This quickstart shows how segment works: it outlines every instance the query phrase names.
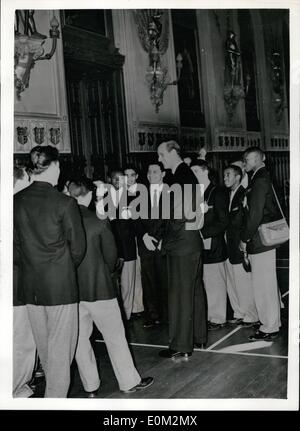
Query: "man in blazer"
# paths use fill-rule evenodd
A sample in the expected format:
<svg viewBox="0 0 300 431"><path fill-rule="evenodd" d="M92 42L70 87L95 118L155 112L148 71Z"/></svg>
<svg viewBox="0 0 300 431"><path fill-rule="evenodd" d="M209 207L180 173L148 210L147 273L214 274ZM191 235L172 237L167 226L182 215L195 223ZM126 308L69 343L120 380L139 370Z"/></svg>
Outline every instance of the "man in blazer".
<svg viewBox="0 0 300 431"><path fill-rule="evenodd" d="M137 251L136 267L135 272L135 282L133 298L133 304L132 309L131 318L140 318L144 310L143 295L143 290L141 276L141 266L140 257ZM124 174L125 174L129 206L130 206L130 202L134 200L139 194L137 181L139 177L138 171L134 165L127 165L124 169ZM136 241L136 236L134 240Z"/></svg>
<svg viewBox="0 0 300 431"><path fill-rule="evenodd" d="M137 259L136 236L134 228L134 223L131 217L130 209L128 207L132 198L128 197L125 175L121 169L116 169L111 171L110 176L112 186L109 191L111 194L114 213L110 218L111 224L117 247L118 257L118 267L121 272L120 280L123 309L127 320L129 320L133 310L134 296L136 277L136 263Z"/></svg>
<svg viewBox="0 0 300 431"><path fill-rule="evenodd" d="M127 393L145 389L153 383L153 377L141 378L134 365L127 341L114 286L111 275L114 271L117 258L117 251L109 220L99 220L94 212L88 209L92 198L92 190L86 194L82 193L77 197L86 234L87 248L85 256L78 268L78 278L80 299L79 308L79 335L77 348L75 356L80 376L85 390L88 394L88 398L96 398L100 382L96 360L90 341L94 322L98 329L102 333L120 390Z"/></svg>
<svg viewBox="0 0 300 431"><path fill-rule="evenodd" d="M163 318L167 320L167 278L165 273L166 261L166 256L161 253L161 243L164 226L164 220L162 220L162 201L161 197L164 185L163 180L165 173L163 166L160 162L153 162L148 165L147 178L149 182L148 197L148 218L139 218L136 222L138 249L141 261L142 280L145 311L145 321L143 325L146 329L158 325Z"/></svg>
<svg viewBox="0 0 300 431"><path fill-rule="evenodd" d="M229 223L226 230L225 237L226 241L228 258L225 263L227 291L234 314L235 323L247 327L254 326L258 321L258 316L254 300L253 290L251 284L251 276L249 272L246 272L243 266L244 255L239 248L239 245L245 222L245 189L241 182L243 174L240 167L235 165L230 165L224 171L224 183L230 192L229 211Z"/></svg>
<svg viewBox="0 0 300 431"><path fill-rule="evenodd" d="M18 300L18 284L23 282L19 280L18 261L18 257L14 249L13 270L13 397L29 397L33 395L33 391L29 384L33 374L35 362L36 348L29 319L26 305L22 302ZM14 169L14 194L15 194L26 188L31 184L29 176L24 167L16 167Z"/></svg>
<svg viewBox="0 0 300 431"><path fill-rule="evenodd" d="M57 148L46 146L41 148L34 166L33 184L15 195L14 200L14 244L16 252L15 260L20 274L19 278L22 282L18 284L18 299L26 304L31 325L38 352L46 377L46 388L45 397L67 397L70 380L70 366L74 356L78 333L78 289L76 277L76 267L81 261L85 252L85 236L77 203L74 199L66 196L55 189L60 173Z"/></svg>
<svg viewBox="0 0 300 431"><path fill-rule="evenodd" d="M254 296L259 319L261 325L254 335L249 337L249 341L262 340L270 340L277 338L281 324L280 315L280 303L276 272L276 246L271 246L267 247L262 244L258 231L259 225L280 219L281 215L274 194L270 178L264 163L265 156L261 149L255 147L251 147L245 151L244 158L246 171L252 173L247 191L247 214L245 228L241 235L240 248L242 252L248 251L252 269L251 275L251 279Z"/></svg>
<svg viewBox="0 0 300 431"><path fill-rule="evenodd" d="M202 242L198 229L194 228L189 229L189 224L186 212L190 208L185 208L184 186L189 185L191 194L188 198L188 204L196 206L196 190L197 180L193 173L180 157L180 147L176 141L167 141L159 145L158 150L159 161L163 163L165 169L171 169L172 173L171 180L174 185L178 185L184 197L178 200L176 196L172 196L170 217L167 221L162 243L162 250L167 256L169 324L169 349L160 351L158 355L162 357L173 358L182 357L186 359L190 356L193 350L194 343L206 343L206 326L205 305L202 282L201 263ZM175 217L176 213L181 214L180 218ZM193 313L196 308L197 313Z"/></svg>
<svg viewBox="0 0 300 431"><path fill-rule="evenodd" d="M204 188L205 211L204 216L204 224L200 232L204 240L203 263L203 275L204 287L206 292L208 305L208 330L213 330L220 329L226 322L226 308L227 300L226 283L225 262L227 255L224 235L228 222L228 201L226 191L220 187L214 185L210 180L210 169L206 161L199 159L192 162L191 168L198 180L199 184L203 184Z"/></svg>

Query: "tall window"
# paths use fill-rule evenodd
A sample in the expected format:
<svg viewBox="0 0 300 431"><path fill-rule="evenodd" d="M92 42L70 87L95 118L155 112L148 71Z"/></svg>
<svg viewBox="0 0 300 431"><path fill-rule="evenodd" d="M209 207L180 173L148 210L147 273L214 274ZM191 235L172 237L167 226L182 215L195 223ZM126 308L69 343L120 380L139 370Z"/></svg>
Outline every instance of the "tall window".
<svg viewBox="0 0 300 431"><path fill-rule="evenodd" d="M92 10L85 9L81 10L64 10L64 18L65 24L102 35L105 36L106 34L105 19L105 15L104 10Z"/></svg>
<svg viewBox="0 0 300 431"><path fill-rule="evenodd" d="M243 81L246 92L245 103L246 117L247 131L260 131L261 126L260 125L258 103L258 97L256 81L256 71L255 50L253 28L250 13L248 10L238 10L238 16L240 31L240 44L243 74Z"/></svg>
<svg viewBox="0 0 300 431"><path fill-rule="evenodd" d="M179 59L182 65L180 78L178 85L179 106L181 125L188 127L205 127L203 103L201 99L202 95L200 84L200 72L197 25L196 14L195 10L172 10L172 17L175 53L177 64Z"/></svg>

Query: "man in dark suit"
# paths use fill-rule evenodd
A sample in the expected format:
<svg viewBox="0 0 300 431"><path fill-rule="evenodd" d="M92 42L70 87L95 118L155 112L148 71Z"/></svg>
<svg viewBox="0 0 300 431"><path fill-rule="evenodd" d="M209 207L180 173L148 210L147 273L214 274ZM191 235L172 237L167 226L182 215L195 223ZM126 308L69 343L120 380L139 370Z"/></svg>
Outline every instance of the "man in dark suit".
<svg viewBox="0 0 300 431"><path fill-rule="evenodd" d="M183 195L181 200L179 194L171 193L171 207L170 218L166 222L166 227L162 243L162 252L167 255L168 288L169 320L169 349L163 350L159 353L161 357L175 358L180 357L187 359L193 351L194 343L206 343L206 327L205 304L202 282L201 263L202 241L199 234L199 230L190 226L188 221L192 208L196 209L196 188L197 180L193 173L180 157L180 147L176 141L168 141L159 145L158 150L159 161L163 163L165 169L171 169L173 186L177 184ZM190 195L187 200L186 190L188 185ZM195 308L198 313L193 313ZM195 297L197 301L197 307L195 303Z"/></svg>
<svg viewBox="0 0 300 431"><path fill-rule="evenodd" d="M76 267L81 261L85 252L85 236L77 203L74 199L66 196L55 189L60 173L57 148L46 146L41 148L34 166L33 183L27 188L16 194L14 198L14 234L15 258L22 282L18 284L18 299L26 304L31 325L38 352L46 377L46 388L45 397L67 397L70 380L70 367L75 351L78 333L78 288L76 278Z"/></svg>
<svg viewBox="0 0 300 431"><path fill-rule="evenodd" d="M147 177L149 182L148 197L148 218L139 218L136 222L136 226L138 245L138 249L141 261L141 265L143 292L146 318L143 327L149 328L159 324L162 318L167 319L167 278L165 273L166 261L166 256L161 253L161 242L163 233L164 223L162 219L162 201L161 197L164 185L163 180L165 174L163 166L160 162L151 162L148 167Z"/></svg>
<svg viewBox="0 0 300 431"><path fill-rule="evenodd" d="M244 255L239 248L240 239L244 228L246 211L245 204L245 189L241 183L243 175L241 168L235 165L230 165L224 171L224 184L230 191L229 214L229 223L226 230L225 236L227 248L228 258L225 263L227 291L234 314L234 323L247 327L254 326L258 320L258 316L254 300L254 296L251 281L251 277L250 272L246 272L243 266Z"/></svg>
<svg viewBox="0 0 300 431"><path fill-rule="evenodd" d="M114 286L111 275L114 271L117 258L117 251L109 220L99 220L94 212L88 209L92 198L92 190L87 193L82 191L77 198L81 213L86 234L87 248L85 256L78 268L78 279L80 296L79 313L79 335L77 348L75 356L80 376L85 390L88 394L88 398L96 397L100 382L95 355L89 339L92 333L94 322L98 329L102 333L120 390L127 393L145 389L153 383L153 377L141 378L134 365L130 351L126 340L124 328Z"/></svg>
<svg viewBox="0 0 300 431"><path fill-rule="evenodd" d="M197 158L192 164L191 168L198 180L199 184L203 184L204 188L205 211L204 216L204 224L200 232L204 240L203 263L203 278L208 304L208 330L213 330L220 329L226 322L226 305L227 301L226 284L225 262L227 255L224 235L228 222L228 197L226 191L220 187L216 186L211 180L211 174L210 169L206 161Z"/></svg>
<svg viewBox="0 0 300 431"><path fill-rule="evenodd" d="M276 246L264 246L261 241L258 229L260 225L266 223L278 220L282 217L277 204L269 175L265 167L264 160L265 156L261 149L255 147L251 147L245 151L244 157L246 172L252 172L249 185L247 191L247 214L245 228L241 236L240 248L242 252L248 251L252 269L251 274L251 279L254 296L259 319L261 323L259 330L253 335L249 337L249 341L262 340L271 340L277 337L281 326L280 315L280 303L276 272Z"/></svg>

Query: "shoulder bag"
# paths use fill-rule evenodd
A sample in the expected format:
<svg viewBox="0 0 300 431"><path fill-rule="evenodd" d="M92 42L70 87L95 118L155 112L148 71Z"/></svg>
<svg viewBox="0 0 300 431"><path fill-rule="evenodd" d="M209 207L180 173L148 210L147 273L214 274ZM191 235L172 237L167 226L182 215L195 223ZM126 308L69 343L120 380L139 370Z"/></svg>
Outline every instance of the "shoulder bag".
<svg viewBox="0 0 300 431"><path fill-rule="evenodd" d="M289 227L281 207L275 191L272 184L272 189L278 206L281 213L282 217L281 219L276 221L263 224L259 226L258 230L261 241L264 246L268 246L279 245L289 240Z"/></svg>

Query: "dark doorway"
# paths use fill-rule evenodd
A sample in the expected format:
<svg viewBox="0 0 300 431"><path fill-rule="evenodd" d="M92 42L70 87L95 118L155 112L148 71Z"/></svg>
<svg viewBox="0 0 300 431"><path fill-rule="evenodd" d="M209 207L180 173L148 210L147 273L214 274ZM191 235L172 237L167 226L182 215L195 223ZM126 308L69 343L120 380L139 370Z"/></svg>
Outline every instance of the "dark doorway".
<svg viewBox="0 0 300 431"><path fill-rule="evenodd" d="M63 14L63 37L65 68L72 153L72 170L75 175L85 174L92 179L105 179L109 169L117 165L121 165L126 157L127 141L127 135L125 117L122 70L124 58L114 46L112 38L111 19L107 15L105 19L105 35L92 31L87 31L84 22L85 16L80 16L81 11L77 11L76 17L81 26L68 23ZM98 25L103 34L103 19Z"/></svg>

